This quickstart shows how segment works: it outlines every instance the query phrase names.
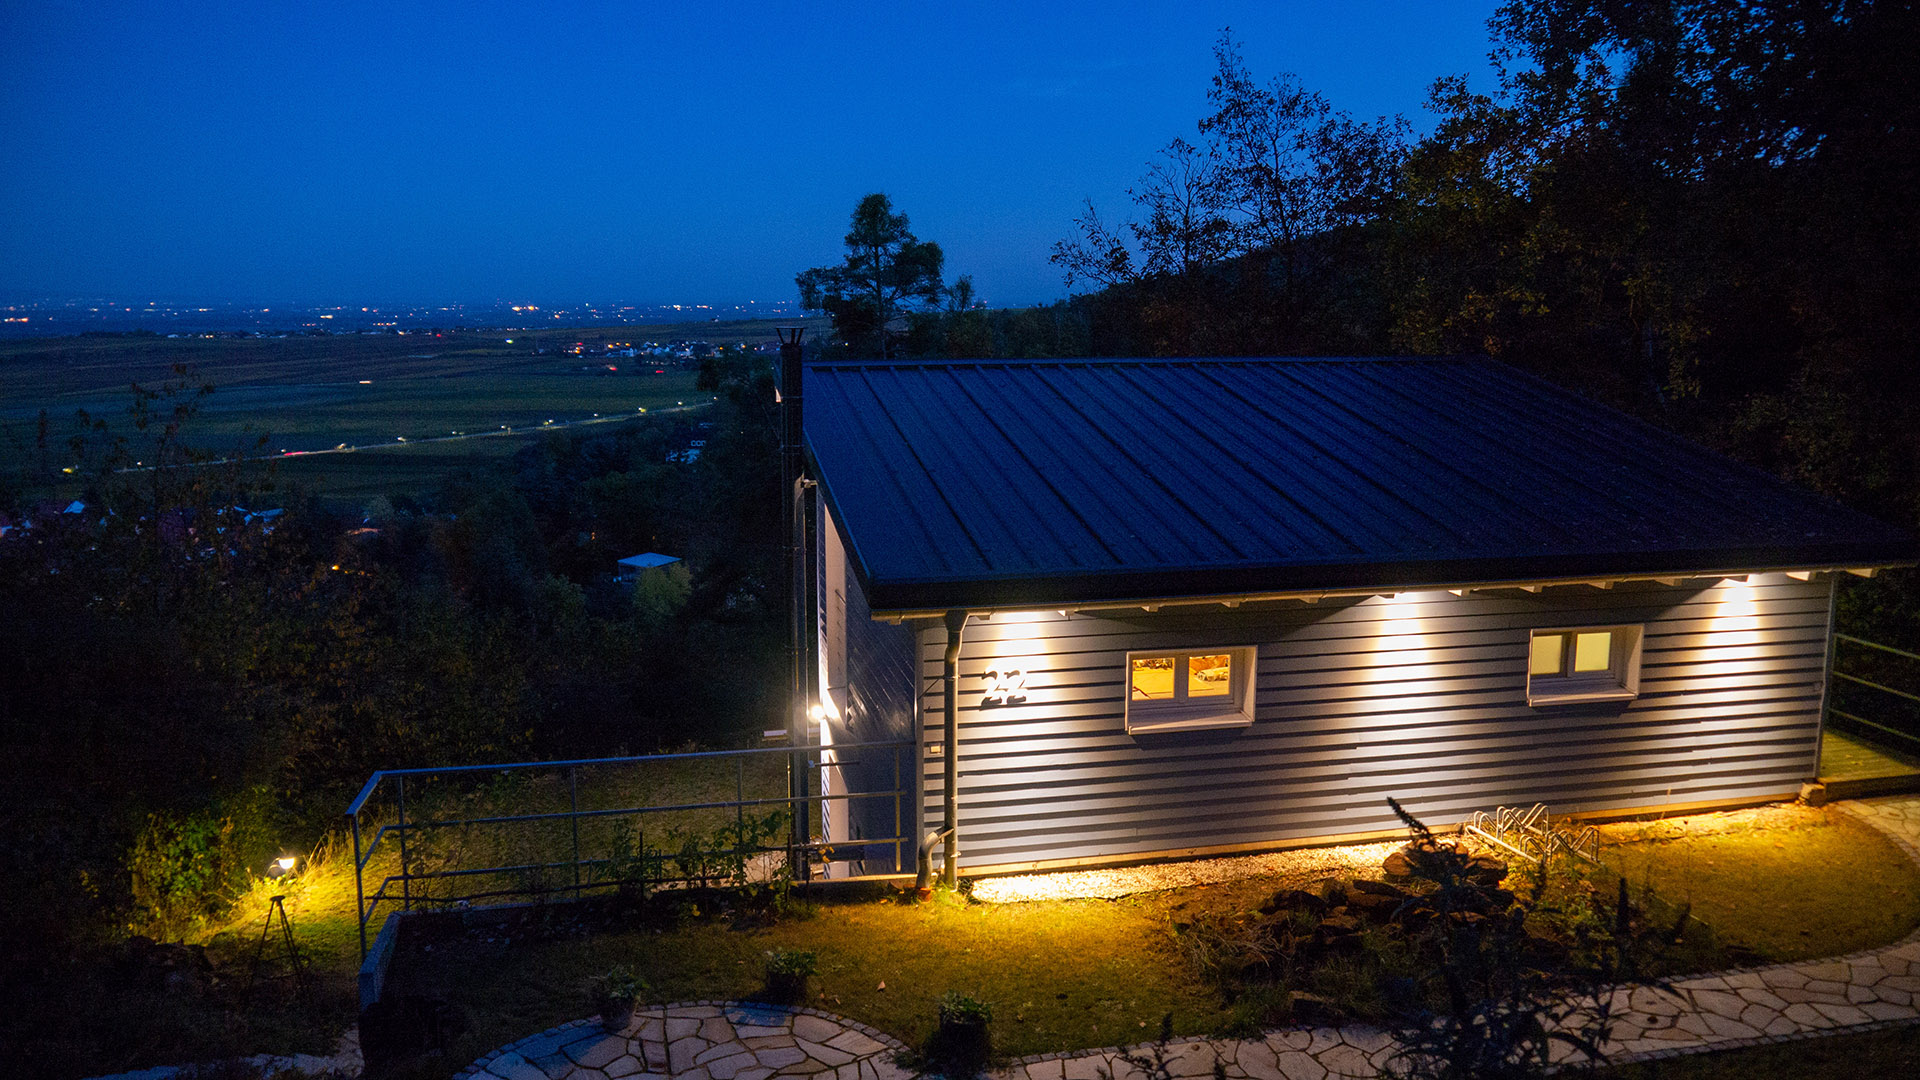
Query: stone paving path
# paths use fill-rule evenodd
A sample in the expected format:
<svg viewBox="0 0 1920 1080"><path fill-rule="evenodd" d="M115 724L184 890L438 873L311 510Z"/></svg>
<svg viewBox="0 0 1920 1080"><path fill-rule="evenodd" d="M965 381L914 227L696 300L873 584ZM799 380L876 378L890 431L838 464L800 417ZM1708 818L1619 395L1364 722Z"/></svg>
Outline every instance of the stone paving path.
<svg viewBox="0 0 1920 1080"><path fill-rule="evenodd" d="M457 1080L553 1080L561 1077L648 1080L767 1080L771 1077L809 1077L815 1080L906 1080L912 1073L893 1064L893 1056L906 1048L897 1040L865 1025L816 1010L731 1002L694 1002L642 1009L621 1031L607 1032L597 1019L575 1021L502 1048L455 1075Z"/></svg>
<svg viewBox="0 0 1920 1080"><path fill-rule="evenodd" d="M644 1010L623 1033L605 1034L597 1022L577 1021L504 1048L458 1074L457 1080L765 1080L788 1077L830 1080L901 1080L911 1072L892 1063L902 1044L881 1032L830 1014L732 1003L697 1003ZM1893 945L1836 958L1712 974L1676 981L1669 992L1638 985L1613 991L1614 1037L1604 1050L1616 1063L1888 1027L1920 1021L1920 930ZM1167 1071L1178 1080L1209 1080L1217 1062L1230 1080L1337 1080L1379 1076L1400 1049L1386 1032L1368 1025L1279 1029L1259 1039L1185 1039L1168 1044ZM992 1074L1000 1080L1143 1080L1122 1055L1140 1055L1151 1048L1143 1045L1043 1055L1013 1062ZM1916 863L1920 863L1920 797L1905 795L1837 804L1888 834Z"/></svg>

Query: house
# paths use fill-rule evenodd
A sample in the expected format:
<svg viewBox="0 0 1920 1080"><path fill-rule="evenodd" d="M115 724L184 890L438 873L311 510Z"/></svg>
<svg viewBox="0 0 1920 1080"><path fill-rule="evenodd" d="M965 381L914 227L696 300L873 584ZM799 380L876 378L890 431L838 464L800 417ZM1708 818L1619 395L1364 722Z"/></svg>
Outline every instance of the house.
<svg viewBox="0 0 1920 1080"><path fill-rule="evenodd" d="M903 810L885 798L828 799L824 833L859 872L908 870L916 846L951 872L988 873L1252 850L1399 834L1388 795L1436 826L1502 805L1548 804L1557 815L1723 807L1794 796L1816 774L1837 574L1914 564L1920 552L1912 536L1491 360L1397 359L823 363L804 370L803 603L812 614L797 684L826 744L908 741L906 752L826 754L823 784L836 797L911 788ZM787 408L802 409L798 383L786 382Z"/></svg>
<svg viewBox="0 0 1920 1080"><path fill-rule="evenodd" d="M669 565L680 561L679 557L647 552L617 560L616 579L623 582L634 581L646 570Z"/></svg>

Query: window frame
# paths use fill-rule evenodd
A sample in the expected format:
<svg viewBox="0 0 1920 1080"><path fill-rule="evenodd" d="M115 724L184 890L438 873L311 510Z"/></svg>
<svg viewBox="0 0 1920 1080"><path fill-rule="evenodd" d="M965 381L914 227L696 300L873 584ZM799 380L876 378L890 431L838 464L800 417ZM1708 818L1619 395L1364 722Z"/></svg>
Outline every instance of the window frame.
<svg viewBox="0 0 1920 1080"><path fill-rule="evenodd" d="M1252 725L1255 711L1254 677L1257 670L1257 647L1245 645L1206 645L1172 648L1129 650L1125 655L1122 671L1124 723L1126 732L1133 735L1196 731L1241 729ZM1191 657L1226 653L1231 658L1227 695L1195 699L1178 694L1182 683L1189 672L1188 662ZM1136 701L1133 696L1133 672L1136 659L1172 659L1176 677L1176 699Z"/></svg>
<svg viewBox="0 0 1920 1080"><path fill-rule="evenodd" d="M1525 656L1526 695L1529 706L1628 701L1637 698L1644 626L1635 623L1591 626L1562 626L1530 629ZM1608 667L1603 671L1575 672L1578 634L1610 633ZM1557 674L1537 674L1532 670L1535 642L1546 637L1562 638L1560 670Z"/></svg>

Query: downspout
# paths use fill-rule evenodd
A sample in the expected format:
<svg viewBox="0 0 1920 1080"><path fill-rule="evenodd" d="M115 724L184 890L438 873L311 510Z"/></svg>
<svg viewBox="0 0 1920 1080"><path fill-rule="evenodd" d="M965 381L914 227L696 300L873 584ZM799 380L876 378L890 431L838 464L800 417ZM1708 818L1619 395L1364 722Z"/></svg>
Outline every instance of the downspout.
<svg viewBox="0 0 1920 1080"><path fill-rule="evenodd" d="M943 828L922 838L918 851L916 887L923 890L928 888L931 869L931 849L937 843L943 847L942 881L950 888L957 884L958 838L958 702L959 662L968 614L965 610L950 610L945 617L947 636L943 666L944 718L943 756Z"/></svg>
<svg viewBox="0 0 1920 1080"><path fill-rule="evenodd" d="M781 441L782 495L786 502L787 548L787 609L789 616L789 699L787 723L789 746L795 749L789 761L789 866L796 879L807 880L811 862L805 847L810 839L806 753L808 714L807 710L804 635L814 619L804 608L808 592L804 582L806 546L803 537L805 518L801 486L804 479L802 391L802 328L778 328L780 343L779 401L781 406Z"/></svg>
<svg viewBox="0 0 1920 1080"><path fill-rule="evenodd" d="M950 888L957 886L958 832L959 803L958 794L958 701L959 663L964 630L968 617L964 609L946 613L947 641L943 665L945 766L943 780L945 840L943 874L945 884Z"/></svg>

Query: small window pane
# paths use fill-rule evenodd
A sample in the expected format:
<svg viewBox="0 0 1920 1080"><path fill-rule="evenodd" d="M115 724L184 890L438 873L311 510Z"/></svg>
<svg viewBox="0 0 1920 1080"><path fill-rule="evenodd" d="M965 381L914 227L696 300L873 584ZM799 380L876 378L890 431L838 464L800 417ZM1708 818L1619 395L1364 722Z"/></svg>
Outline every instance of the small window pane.
<svg viewBox="0 0 1920 1080"><path fill-rule="evenodd" d="M1529 675L1557 675L1562 671L1565 634L1540 634L1534 636L1532 640L1529 670Z"/></svg>
<svg viewBox="0 0 1920 1080"><path fill-rule="evenodd" d="M1222 697L1229 694L1231 670L1231 654L1226 654L1191 655L1188 659L1188 676L1187 693L1188 698Z"/></svg>
<svg viewBox="0 0 1920 1080"><path fill-rule="evenodd" d="M1576 634L1576 639L1573 669L1575 673L1607 672L1611 666L1611 655L1612 633L1607 631Z"/></svg>
<svg viewBox="0 0 1920 1080"><path fill-rule="evenodd" d="M1131 700L1171 699L1174 695L1174 661L1172 657L1142 657L1131 660Z"/></svg>

